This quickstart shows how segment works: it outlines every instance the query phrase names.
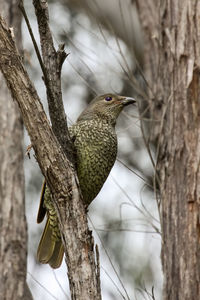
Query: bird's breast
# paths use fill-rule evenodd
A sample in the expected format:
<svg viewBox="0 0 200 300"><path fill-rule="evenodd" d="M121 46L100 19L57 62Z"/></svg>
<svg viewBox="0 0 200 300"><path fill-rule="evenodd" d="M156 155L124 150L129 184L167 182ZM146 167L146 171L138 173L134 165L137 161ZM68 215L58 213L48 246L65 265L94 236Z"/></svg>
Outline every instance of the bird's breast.
<svg viewBox="0 0 200 300"><path fill-rule="evenodd" d="M89 122L85 121L81 123L76 125L76 128L74 128L75 134L75 145L77 160L77 171L81 189L83 195L84 201L88 204L94 199L99 192L108 176L114 163L116 159L117 151L117 139L116 134L114 128L110 125L106 123L96 122Z"/></svg>

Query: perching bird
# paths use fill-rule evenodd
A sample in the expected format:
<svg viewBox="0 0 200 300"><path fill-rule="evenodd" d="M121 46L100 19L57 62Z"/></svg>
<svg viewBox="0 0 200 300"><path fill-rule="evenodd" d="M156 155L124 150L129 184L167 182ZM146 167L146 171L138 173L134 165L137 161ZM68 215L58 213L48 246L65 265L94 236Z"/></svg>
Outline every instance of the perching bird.
<svg viewBox="0 0 200 300"><path fill-rule="evenodd" d="M77 173L84 202L88 206L97 195L101 189L109 174L115 162L117 153L117 138L115 130L115 126L117 118L124 107L128 105L137 102L132 98L125 97L112 94L105 94L95 98L81 114L75 124L69 128L70 137L74 141L77 170ZM57 215L52 202L50 192L45 183L44 183L41 195L39 211L38 212L37 222L41 223L47 211L47 222L38 247L37 256L40 263L49 263L52 268L58 268L62 262L64 251L61 239L58 222Z"/></svg>

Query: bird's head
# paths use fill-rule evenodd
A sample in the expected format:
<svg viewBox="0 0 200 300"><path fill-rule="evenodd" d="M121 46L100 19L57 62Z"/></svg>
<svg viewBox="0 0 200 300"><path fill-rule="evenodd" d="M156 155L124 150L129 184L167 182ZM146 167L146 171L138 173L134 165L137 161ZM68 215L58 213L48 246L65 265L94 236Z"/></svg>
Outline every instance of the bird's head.
<svg viewBox="0 0 200 300"><path fill-rule="evenodd" d="M127 105L136 103L136 99L132 98L118 95L109 93L110 94L106 94L95 97L90 103L88 107L82 112L78 119L78 121L85 120L87 120L95 118L100 118L114 124L116 123L116 120L120 113L123 109Z"/></svg>

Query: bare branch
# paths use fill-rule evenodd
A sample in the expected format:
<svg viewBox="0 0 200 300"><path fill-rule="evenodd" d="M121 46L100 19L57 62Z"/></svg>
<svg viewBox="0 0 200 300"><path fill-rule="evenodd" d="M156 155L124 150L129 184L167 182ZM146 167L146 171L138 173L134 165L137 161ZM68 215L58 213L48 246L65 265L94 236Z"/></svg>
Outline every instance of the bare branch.
<svg viewBox="0 0 200 300"><path fill-rule="evenodd" d="M47 80L45 82L47 89L47 95L49 110L52 126L53 131L64 150L70 161L73 161L73 145L70 139L68 130L67 125L67 121L63 103L62 99L61 84L61 71L62 65L67 55L64 50L64 44L60 45L57 52L54 47L52 35L50 30L49 23L48 5L47 1L43 0L44 1L33 0L33 4L35 8L35 12L37 19L40 37L41 46L44 66L45 66Z"/></svg>

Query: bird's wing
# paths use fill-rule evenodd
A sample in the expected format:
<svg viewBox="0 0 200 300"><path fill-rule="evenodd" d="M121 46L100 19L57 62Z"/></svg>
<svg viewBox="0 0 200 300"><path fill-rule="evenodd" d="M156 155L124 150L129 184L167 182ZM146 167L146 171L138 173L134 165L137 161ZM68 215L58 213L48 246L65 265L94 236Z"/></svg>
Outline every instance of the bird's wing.
<svg viewBox="0 0 200 300"><path fill-rule="evenodd" d="M40 199L40 202L38 212L37 219L37 223L41 223L43 220L45 216L46 212L46 208L44 206L44 197L46 186L46 184L45 179L43 183ZM76 136L76 132L75 128L76 129L74 125L69 128L69 130L70 136L74 143Z"/></svg>
<svg viewBox="0 0 200 300"><path fill-rule="evenodd" d="M45 216L46 212L46 208L44 206L44 197L46 186L46 181L44 180L43 184L40 198L40 202L38 212L37 219L37 223L41 223L43 220Z"/></svg>

